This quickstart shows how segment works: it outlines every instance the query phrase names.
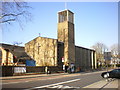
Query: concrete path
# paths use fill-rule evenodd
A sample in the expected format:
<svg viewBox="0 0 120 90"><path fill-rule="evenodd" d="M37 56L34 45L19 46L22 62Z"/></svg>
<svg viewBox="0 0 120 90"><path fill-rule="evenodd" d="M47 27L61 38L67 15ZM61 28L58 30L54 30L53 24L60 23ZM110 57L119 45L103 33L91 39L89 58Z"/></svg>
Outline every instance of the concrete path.
<svg viewBox="0 0 120 90"><path fill-rule="evenodd" d="M112 89L113 90L120 90L120 88L118 87L120 83L119 80L120 79L107 79L109 80L106 79L99 81L84 87L82 88L95 88L101 90L107 88L105 89L110 88L110 90Z"/></svg>

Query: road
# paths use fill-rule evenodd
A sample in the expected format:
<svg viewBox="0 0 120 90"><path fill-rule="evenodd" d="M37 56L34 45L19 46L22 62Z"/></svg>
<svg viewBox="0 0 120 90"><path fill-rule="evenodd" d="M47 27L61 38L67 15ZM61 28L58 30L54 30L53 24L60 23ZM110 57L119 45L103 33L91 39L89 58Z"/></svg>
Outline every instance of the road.
<svg viewBox="0 0 120 90"><path fill-rule="evenodd" d="M47 89L54 88L59 89L63 88L64 89L68 88L73 89L73 88L76 89L82 88L91 84L99 81L103 79L100 75L102 73L100 72L91 72L93 73L88 73L80 74L82 73L71 74L55 75L48 75L40 77L27 78L15 79L6 80L2 80L2 86L3 90L7 89L7 90L11 88L14 89L15 87L15 90L19 90L24 89L24 90L41 89L45 88L45 90Z"/></svg>

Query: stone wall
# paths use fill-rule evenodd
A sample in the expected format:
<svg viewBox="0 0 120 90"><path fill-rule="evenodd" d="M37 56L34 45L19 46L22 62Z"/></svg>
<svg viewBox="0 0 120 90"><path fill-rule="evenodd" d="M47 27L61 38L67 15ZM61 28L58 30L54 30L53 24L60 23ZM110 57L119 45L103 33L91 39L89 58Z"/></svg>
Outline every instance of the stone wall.
<svg viewBox="0 0 120 90"><path fill-rule="evenodd" d="M58 23L58 41L63 42L64 42L64 57L65 61L64 64L67 65L69 64L67 63L75 63L75 52L74 37L74 24L71 23L67 21L65 21L61 23Z"/></svg>
<svg viewBox="0 0 120 90"><path fill-rule="evenodd" d="M12 62L13 64L13 54L11 52L4 50L1 46L0 49L2 52L2 63L0 64L5 65L11 65Z"/></svg>
<svg viewBox="0 0 120 90"><path fill-rule="evenodd" d="M68 27L67 29L68 25L66 22L62 22L64 23L58 23L58 41L63 42L64 42L64 62L66 66L68 62Z"/></svg>
<svg viewBox="0 0 120 90"><path fill-rule="evenodd" d="M43 37L38 37L33 40L25 44L25 50L29 56L30 55L36 62L36 66L57 66L57 40L56 39L52 39Z"/></svg>
<svg viewBox="0 0 120 90"><path fill-rule="evenodd" d="M94 63L96 63L95 60L96 60L95 57L95 51L90 49L85 48L77 46L75 48L75 58L76 62L75 63L76 67L81 69L84 70L95 69L96 64Z"/></svg>

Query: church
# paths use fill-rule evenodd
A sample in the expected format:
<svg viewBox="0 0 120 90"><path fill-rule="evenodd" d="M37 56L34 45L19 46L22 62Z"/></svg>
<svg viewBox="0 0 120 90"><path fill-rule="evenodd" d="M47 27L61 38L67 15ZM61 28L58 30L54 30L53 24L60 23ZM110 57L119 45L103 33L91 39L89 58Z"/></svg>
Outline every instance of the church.
<svg viewBox="0 0 120 90"><path fill-rule="evenodd" d="M78 69L86 70L93 69L97 68L96 55L95 51L94 50L75 45L74 21L74 13L72 11L68 10L64 10L59 12L58 13L58 24L57 35L57 39L50 38L46 37L37 37L34 39L30 41L25 44L25 50L29 56L35 60L36 62L36 66L58 66L63 67L64 65L67 66L73 65Z"/></svg>

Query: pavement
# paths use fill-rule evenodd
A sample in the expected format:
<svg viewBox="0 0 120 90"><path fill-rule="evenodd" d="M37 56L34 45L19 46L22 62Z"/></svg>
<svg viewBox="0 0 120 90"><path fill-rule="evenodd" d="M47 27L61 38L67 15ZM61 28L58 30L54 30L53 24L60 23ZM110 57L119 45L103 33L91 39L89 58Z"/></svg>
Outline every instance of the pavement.
<svg viewBox="0 0 120 90"><path fill-rule="evenodd" d="M119 90L120 90L120 86L119 83L120 85L120 80L118 79L104 79L100 81L99 81L84 87L82 88L98 88L102 90L104 88L112 88L112 90L114 89L117 90L115 89ZM90 72L86 73L73 73L75 74L61 73L49 74L45 74L31 75L17 76L2 77L0 77L0 80L5 80L18 79L31 78L44 77L58 76L61 75L59 76L63 75L70 76L78 75L82 75L92 73ZM97 73L99 72L95 72L93 73ZM99 71L102 72L104 71ZM119 89L118 88L119 86Z"/></svg>
<svg viewBox="0 0 120 90"><path fill-rule="evenodd" d="M100 81L99 81L84 87L82 88L97 88L98 89L99 87L99 90L106 89L108 88L114 90L120 90L120 86L119 85L120 83L118 79L108 79L110 80L105 79Z"/></svg>
<svg viewBox="0 0 120 90"><path fill-rule="evenodd" d="M54 74L39 74L29 75L17 76L10 76L4 77L0 77L0 80L5 80L18 79L31 78L44 77L48 77L53 76L64 75L68 73L56 73Z"/></svg>

